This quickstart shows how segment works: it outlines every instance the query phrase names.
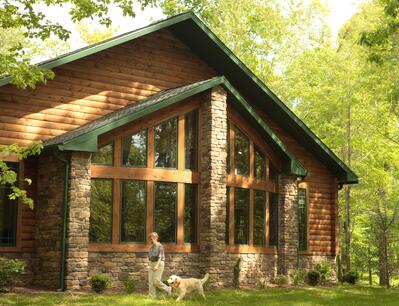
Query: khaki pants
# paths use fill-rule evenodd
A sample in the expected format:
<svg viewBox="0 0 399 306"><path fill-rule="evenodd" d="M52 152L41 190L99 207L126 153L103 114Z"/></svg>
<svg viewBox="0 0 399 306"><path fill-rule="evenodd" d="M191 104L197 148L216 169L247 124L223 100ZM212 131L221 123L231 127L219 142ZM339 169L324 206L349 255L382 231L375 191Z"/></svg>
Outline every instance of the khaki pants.
<svg viewBox="0 0 399 306"><path fill-rule="evenodd" d="M161 261L157 270L155 272L153 269L157 262L150 262L149 265L148 277L149 285L149 297L151 298L155 298L156 296L156 288L163 290L168 293L168 286L161 282L162 275L164 270L164 261Z"/></svg>

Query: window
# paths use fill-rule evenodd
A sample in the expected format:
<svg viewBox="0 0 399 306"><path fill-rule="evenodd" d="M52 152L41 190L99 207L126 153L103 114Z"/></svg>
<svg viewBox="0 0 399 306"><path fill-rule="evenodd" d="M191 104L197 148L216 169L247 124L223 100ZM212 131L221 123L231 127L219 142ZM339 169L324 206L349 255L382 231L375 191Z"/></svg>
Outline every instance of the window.
<svg viewBox="0 0 399 306"><path fill-rule="evenodd" d="M234 234L235 244L248 244L249 236L249 229L248 231L249 223L249 190L241 188L235 188L234 201Z"/></svg>
<svg viewBox="0 0 399 306"><path fill-rule="evenodd" d="M18 207L18 200L9 200L9 194L13 191L9 187L4 185L0 185L0 246L16 246L17 215ZM7 163L7 167L12 170L18 173L18 163Z"/></svg>
<svg viewBox="0 0 399 306"><path fill-rule="evenodd" d="M298 188L298 212L299 240L299 250L302 251L307 249L307 190L303 188Z"/></svg>
<svg viewBox="0 0 399 306"><path fill-rule="evenodd" d="M191 184L185 184L184 205L184 243L195 243L197 240L197 217L196 219L197 213L197 185Z"/></svg>
<svg viewBox="0 0 399 306"><path fill-rule="evenodd" d="M230 212L229 214L230 206L230 187L226 187L226 213L225 230L225 242L227 246L229 243L229 222L230 224L229 219Z"/></svg>
<svg viewBox="0 0 399 306"><path fill-rule="evenodd" d="M236 175L249 176L249 139L237 128L235 128L234 135L234 155L235 173Z"/></svg>
<svg viewBox="0 0 399 306"><path fill-rule="evenodd" d="M122 183L121 206L121 242L146 242L146 182L142 181L128 180L124 180Z"/></svg>
<svg viewBox="0 0 399 306"><path fill-rule="evenodd" d="M168 243L176 242L176 228L177 196L177 183L164 183L156 182L154 192L155 201L154 206L154 227L160 238L160 241Z"/></svg>
<svg viewBox="0 0 399 306"><path fill-rule="evenodd" d="M124 166L135 167L146 167L147 161L147 130L143 130L137 133L123 138L122 143L122 162Z"/></svg>
<svg viewBox="0 0 399 306"><path fill-rule="evenodd" d="M98 243L111 242L112 234L112 188L113 183L112 179L91 179L91 192L90 215L90 227L89 234L90 242Z"/></svg>
<svg viewBox="0 0 399 306"><path fill-rule="evenodd" d="M165 121L158 125L154 127L155 141L155 167L172 168L176 168L177 166L177 118Z"/></svg>
<svg viewBox="0 0 399 306"><path fill-rule="evenodd" d="M272 164L271 162L269 165L269 180L274 181L277 179L277 171L276 169Z"/></svg>
<svg viewBox="0 0 399 306"><path fill-rule="evenodd" d="M185 115L185 169L197 170L197 159L198 127L198 111L196 110Z"/></svg>
<svg viewBox="0 0 399 306"><path fill-rule="evenodd" d="M253 229L253 244L262 246L265 245L266 236L265 233L265 229L266 197L266 192L262 191L254 190L254 198L253 221L254 222Z"/></svg>
<svg viewBox="0 0 399 306"><path fill-rule="evenodd" d="M266 162L264 154L260 152L258 148L255 145L254 148L254 157L255 155L254 162L254 168L255 175L254 173L255 178L260 179L266 179Z"/></svg>
<svg viewBox="0 0 399 306"><path fill-rule="evenodd" d="M226 165L226 170L227 174L230 174L230 123L231 122L227 121L227 148Z"/></svg>
<svg viewBox="0 0 399 306"><path fill-rule="evenodd" d="M113 143L110 143L99 147L97 152L93 154L92 159L92 163L94 164L107 165L113 165Z"/></svg>
<svg viewBox="0 0 399 306"><path fill-rule="evenodd" d="M277 246L278 244L278 195L270 192L269 197L270 197L269 202L269 245L272 246Z"/></svg>

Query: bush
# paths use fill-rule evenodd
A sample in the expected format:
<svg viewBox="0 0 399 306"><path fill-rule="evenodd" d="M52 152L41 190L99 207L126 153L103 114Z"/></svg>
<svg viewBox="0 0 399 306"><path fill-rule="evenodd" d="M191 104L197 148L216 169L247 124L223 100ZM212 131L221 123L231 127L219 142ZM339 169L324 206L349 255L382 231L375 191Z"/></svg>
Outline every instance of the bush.
<svg viewBox="0 0 399 306"><path fill-rule="evenodd" d="M287 284L288 283L288 279L287 276L279 274L275 276L273 280L273 283L280 286L283 285Z"/></svg>
<svg viewBox="0 0 399 306"><path fill-rule="evenodd" d="M260 290L266 289L267 286L267 282L265 278L257 278L256 282L256 286L260 289L262 289Z"/></svg>
<svg viewBox="0 0 399 306"><path fill-rule="evenodd" d="M235 266L234 265L233 274L233 287L237 289L239 288L240 284L239 285L240 268L240 264L241 258L238 258L238 259Z"/></svg>
<svg viewBox="0 0 399 306"><path fill-rule="evenodd" d="M309 272L308 270L307 276L308 284L312 286L315 286L319 284L320 280L320 272L316 270L310 270Z"/></svg>
<svg viewBox="0 0 399 306"><path fill-rule="evenodd" d="M298 269L296 269L292 272L291 277L293 285L297 286L303 283L304 278L304 274L302 270Z"/></svg>
<svg viewBox="0 0 399 306"><path fill-rule="evenodd" d="M25 266L25 262L22 260L13 259L9 259L4 257L0 257L0 291L7 291L6 287L11 287L14 283L17 278L23 273Z"/></svg>
<svg viewBox="0 0 399 306"><path fill-rule="evenodd" d="M344 273L342 278L343 282L345 282L351 284L356 284L358 280L359 276L357 272L355 271L349 271Z"/></svg>
<svg viewBox="0 0 399 306"><path fill-rule="evenodd" d="M320 280L324 282L325 281L327 281L331 279L332 272L332 268L331 263L327 260L323 260L325 261L320 262L315 265L315 270L319 272L320 274Z"/></svg>
<svg viewBox="0 0 399 306"><path fill-rule="evenodd" d="M123 284L126 292L129 293L130 293L134 292L135 288L135 282L133 278L129 277L125 280L124 280Z"/></svg>
<svg viewBox="0 0 399 306"><path fill-rule="evenodd" d="M94 275L90 278L90 282L91 288L94 292L99 293L103 292L111 283L107 276L105 275Z"/></svg>

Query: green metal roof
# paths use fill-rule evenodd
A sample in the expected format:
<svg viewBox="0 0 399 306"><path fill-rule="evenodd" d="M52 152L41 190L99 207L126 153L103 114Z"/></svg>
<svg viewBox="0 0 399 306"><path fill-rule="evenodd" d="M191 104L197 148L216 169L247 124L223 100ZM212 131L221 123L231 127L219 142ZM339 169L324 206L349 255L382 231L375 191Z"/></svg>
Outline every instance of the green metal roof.
<svg viewBox="0 0 399 306"><path fill-rule="evenodd" d="M229 95L228 100L234 107L239 109L241 113L257 127L259 132L264 136L266 141L278 152L284 157L283 163L285 172L304 177L307 175L307 171L301 164L288 150L284 144L255 111L229 82L226 78L222 76L171 89L165 90L133 104L124 107L86 124L78 128L51 139L44 142L45 149L57 147L59 150L70 151L77 151L96 152L98 147L98 136L133 121L169 106L219 85L225 88Z"/></svg>
<svg viewBox="0 0 399 306"><path fill-rule="evenodd" d="M148 26L69 53L39 64L43 67L53 68L115 46L161 29L168 29L221 75L224 75L235 88L250 101L263 110L278 124L282 127L311 152L335 174L341 184L350 184L359 182L355 173L340 160L306 125L251 71L228 49L206 25L193 13L189 12L175 16ZM0 79L0 86L10 83L11 77Z"/></svg>

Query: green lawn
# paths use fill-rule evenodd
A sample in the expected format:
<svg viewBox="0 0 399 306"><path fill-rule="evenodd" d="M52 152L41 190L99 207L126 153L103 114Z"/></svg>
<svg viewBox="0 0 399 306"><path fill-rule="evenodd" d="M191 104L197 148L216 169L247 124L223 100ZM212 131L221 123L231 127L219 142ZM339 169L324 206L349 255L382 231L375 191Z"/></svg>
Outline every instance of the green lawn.
<svg viewBox="0 0 399 306"><path fill-rule="evenodd" d="M385 306L394 305L399 305L399 289L393 289L389 290L382 288L376 288L357 286L341 286L337 287L278 288L259 290L224 290L207 292L207 299L206 303L196 294L191 295L178 305L244 305L248 306L261 305L332 305L336 306L353 305L381 305ZM110 305L114 306L119 305L176 305L173 299L161 295L158 300L148 300L145 295L141 294L78 294L63 293L59 294L5 295L0 296L0 305L38 305L42 306L51 305Z"/></svg>

